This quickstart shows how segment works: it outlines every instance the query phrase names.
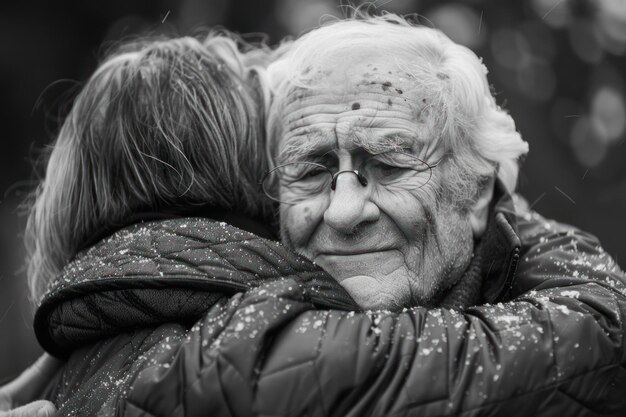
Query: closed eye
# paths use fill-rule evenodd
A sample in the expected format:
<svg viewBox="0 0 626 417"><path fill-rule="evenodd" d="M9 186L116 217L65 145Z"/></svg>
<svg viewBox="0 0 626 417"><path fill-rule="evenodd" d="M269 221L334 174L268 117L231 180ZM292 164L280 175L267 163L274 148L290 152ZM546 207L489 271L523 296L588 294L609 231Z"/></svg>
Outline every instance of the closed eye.
<svg viewBox="0 0 626 417"><path fill-rule="evenodd" d="M279 177L283 184L292 184L298 182L305 182L313 180L316 180L326 174L328 174L328 170L322 165L306 162L297 162L283 165L276 168L275 172Z"/></svg>
<svg viewBox="0 0 626 417"><path fill-rule="evenodd" d="M313 178L317 176L322 175L328 172L327 170L321 167L317 166L311 165L305 171L301 177L303 179L309 178Z"/></svg>
<svg viewBox="0 0 626 417"><path fill-rule="evenodd" d="M407 172L412 170L403 166L399 166L395 164L378 161L373 160L364 169L367 173L367 174L379 179L384 179L389 180L400 176L407 173Z"/></svg>

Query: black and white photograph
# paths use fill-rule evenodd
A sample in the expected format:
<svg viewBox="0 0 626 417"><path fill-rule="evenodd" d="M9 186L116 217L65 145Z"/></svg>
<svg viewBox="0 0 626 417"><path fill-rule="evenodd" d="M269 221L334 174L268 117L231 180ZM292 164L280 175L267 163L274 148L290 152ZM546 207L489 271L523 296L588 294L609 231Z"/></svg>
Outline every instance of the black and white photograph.
<svg viewBox="0 0 626 417"><path fill-rule="evenodd" d="M198 416L253 417L626 416L626 0L227 0L49 1L35 0L0 4L0 96L3 137L0 164L0 417L193 417Z"/></svg>

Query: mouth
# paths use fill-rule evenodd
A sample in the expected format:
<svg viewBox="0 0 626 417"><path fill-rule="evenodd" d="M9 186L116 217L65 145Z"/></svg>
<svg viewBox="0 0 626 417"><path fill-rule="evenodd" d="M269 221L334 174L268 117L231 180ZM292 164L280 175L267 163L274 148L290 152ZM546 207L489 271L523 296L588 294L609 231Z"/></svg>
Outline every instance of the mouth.
<svg viewBox="0 0 626 417"><path fill-rule="evenodd" d="M371 250L329 251L320 253L314 258L314 262L324 269L340 282L345 278L360 275L376 276L382 274L384 275L398 268L402 263L402 257L397 249L369 249Z"/></svg>
<svg viewBox="0 0 626 417"><path fill-rule="evenodd" d="M360 249L356 249L352 248L349 250L337 250L327 251L318 252L314 259L321 257L346 257L364 255L370 255L393 251L397 249L393 248L382 248Z"/></svg>

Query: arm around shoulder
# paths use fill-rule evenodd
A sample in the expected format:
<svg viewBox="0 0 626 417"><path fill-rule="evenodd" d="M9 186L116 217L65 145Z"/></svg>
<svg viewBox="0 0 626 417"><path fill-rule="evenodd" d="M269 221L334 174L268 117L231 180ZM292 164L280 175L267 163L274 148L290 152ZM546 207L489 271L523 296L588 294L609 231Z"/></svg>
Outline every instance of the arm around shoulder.
<svg viewBox="0 0 626 417"><path fill-rule="evenodd" d="M253 415L403 415L408 412L420 415L455 415L469 411L498 415L508 412L527 415L550 415L554 413L620 415L626 407L622 394L626 388L624 369L626 358L624 342L626 298L615 289L580 278L562 282L556 287L544 286L505 303L472 307L463 312L446 309L413 308L402 312L353 312L315 309L306 288L293 279L277 280L218 304L193 327L181 351L167 368L160 371L172 378L184 376L177 407L194 416L193 410L242 416Z"/></svg>

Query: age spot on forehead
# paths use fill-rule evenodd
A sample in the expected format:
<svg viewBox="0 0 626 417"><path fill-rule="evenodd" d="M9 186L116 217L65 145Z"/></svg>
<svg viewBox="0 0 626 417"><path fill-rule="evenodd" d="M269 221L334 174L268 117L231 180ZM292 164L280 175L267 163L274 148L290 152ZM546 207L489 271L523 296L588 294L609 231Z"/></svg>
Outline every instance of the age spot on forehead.
<svg viewBox="0 0 626 417"><path fill-rule="evenodd" d="M361 106L360 107L360 103L356 102L354 103L353 103L351 108L353 109L351 110L359 110Z"/></svg>
<svg viewBox="0 0 626 417"><path fill-rule="evenodd" d="M382 89L383 91L387 91L392 85L392 83L388 81L386 81L382 83Z"/></svg>

